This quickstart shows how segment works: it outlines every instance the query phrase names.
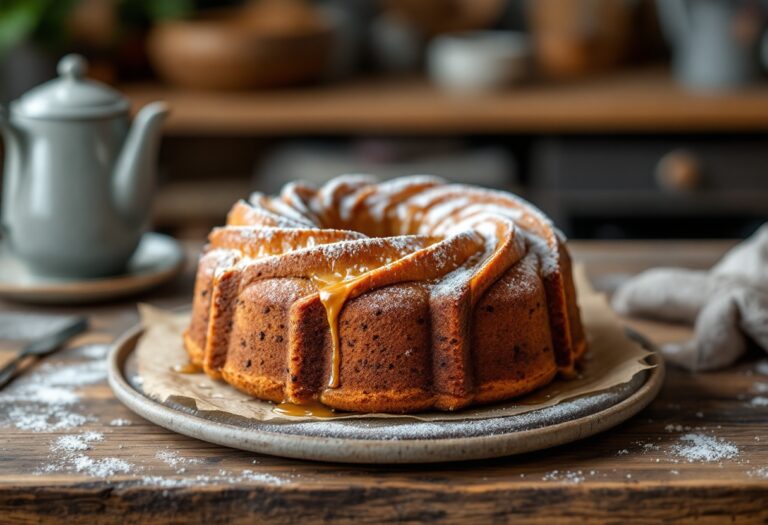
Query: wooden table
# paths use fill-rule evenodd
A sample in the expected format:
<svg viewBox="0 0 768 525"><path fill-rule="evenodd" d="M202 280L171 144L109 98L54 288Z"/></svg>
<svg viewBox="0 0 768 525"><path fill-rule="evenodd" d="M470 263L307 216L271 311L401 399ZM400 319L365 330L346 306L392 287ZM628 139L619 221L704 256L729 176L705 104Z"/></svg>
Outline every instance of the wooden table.
<svg viewBox="0 0 768 525"><path fill-rule="evenodd" d="M551 523L555 520L577 523L653 522L663 519L671 522L724 523L768 522L768 408L750 404L756 385L768 383L768 377L755 373L758 355L727 371L695 375L670 368L662 394L648 409L618 428L582 441L525 456L453 464L418 466L356 466L302 462L230 450L171 433L135 416L115 400L103 379L77 390L82 399L70 408L91 419L77 428L53 432L37 432L15 428L8 403L0 404L0 523L189 523L257 523L267 519L285 523L334 520L345 523L456 521L471 523ZM610 287L615 275L635 272L652 265L671 264L706 267L716 259L731 243L587 242L573 244L576 258L585 261L597 286ZM125 303L77 309L92 317L93 331L72 344L109 341L136 321L135 304ZM739 449L734 457L713 462L687 462L674 452L687 432L720 437ZM188 303L192 276L188 273L177 282L142 299L166 307ZM688 329L644 322L631 322L656 341L687 337ZM56 440L69 434L82 441L84 432L101 432L104 440L85 444L91 450L55 451ZM131 470L102 478L86 475L97 467L111 465L98 460L112 457L127 462ZM61 367L74 363L90 362L76 349L68 349L47 361ZM0 311L62 311L0 304ZM132 422L129 426L113 426L109 423L123 418Z"/></svg>

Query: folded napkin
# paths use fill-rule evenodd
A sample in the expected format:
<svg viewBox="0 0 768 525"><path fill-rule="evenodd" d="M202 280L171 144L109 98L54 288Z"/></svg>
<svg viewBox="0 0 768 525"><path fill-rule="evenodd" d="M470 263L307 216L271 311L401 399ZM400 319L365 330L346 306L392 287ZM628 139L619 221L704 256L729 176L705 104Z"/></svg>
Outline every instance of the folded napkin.
<svg viewBox="0 0 768 525"><path fill-rule="evenodd" d="M751 237L731 250L710 271L697 271L675 268L657 268L642 273L621 286L613 296L613 306L619 313L695 324L694 339L683 343L662 345L661 350L669 361L692 370L710 370L725 367L735 362L746 350L749 337L768 353L768 222Z"/></svg>

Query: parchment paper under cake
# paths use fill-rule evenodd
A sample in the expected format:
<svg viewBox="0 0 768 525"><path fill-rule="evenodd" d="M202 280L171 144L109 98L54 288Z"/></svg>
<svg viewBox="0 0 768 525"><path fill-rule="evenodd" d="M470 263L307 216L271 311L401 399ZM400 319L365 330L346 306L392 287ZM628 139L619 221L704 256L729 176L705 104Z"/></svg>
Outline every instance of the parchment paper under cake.
<svg viewBox="0 0 768 525"><path fill-rule="evenodd" d="M582 268L577 266L574 271L579 304L589 343L589 350L577 377L567 380L559 378L547 386L531 394L505 402L450 412L428 412L404 415L384 414L366 414L339 412L334 418L394 418L439 421L478 419L509 416L553 406L565 400L606 390L628 382L638 373L653 366L645 362L650 352L628 336L620 319L609 306L605 296L593 290ZM256 399L204 374L184 374L174 371L173 366L188 362L187 355L182 345L182 333L189 321L189 314L170 312L142 305L140 311L144 332L138 344L136 354L138 372L145 395L162 402L167 402L169 398L202 411L216 411L260 421L283 422L321 420L311 416L292 417L273 412L274 403Z"/></svg>

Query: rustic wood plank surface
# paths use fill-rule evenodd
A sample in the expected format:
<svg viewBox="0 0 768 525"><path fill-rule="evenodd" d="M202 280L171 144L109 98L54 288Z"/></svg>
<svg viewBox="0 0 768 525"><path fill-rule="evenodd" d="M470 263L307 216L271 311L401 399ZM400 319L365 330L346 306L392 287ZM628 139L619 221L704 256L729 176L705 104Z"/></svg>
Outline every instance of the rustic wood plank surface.
<svg viewBox="0 0 768 525"><path fill-rule="evenodd" d="M82 348L85 343L106 343L136 321L135 302L70 309L33 307L0 302L0 312L88 313L93 329L55 356L31 368L29 375L80 370L82 380L69 390L80 398L64 408L87 419L73 428L39 429L19 416L31 403L0 392L0 523L211 523L254 523L267 519L280 523L335 521L342 523L436 522L601 523L634 522L767 523L768 515L768 407L750 402L768 382L765 358L757 354L728 371L695 375L670 368L662 394L646 411L610 432L562 447L523 456L454 464L419 466L357 466L303 462L230 450L174 434L136 417L115 400L98 370L97 347ZM612 288L616 275L636 272L653 265L671 264L706 268L732 244L725 242L591 242L573 244L576 258L585 262L592 279L602 288ZM711 462L687 460L678 448L691 443L681 439L687 432L722 439L730 456ZM140 299L167 308L190 301L191 271L182 278ZM656 341L687 337L689 329L633 320L632 324Z"/></svg>
<svg viewBox="0 0 768 525"><path fill-rule="evenodd" d="M327 85L269 91L218 93L178 89L157 84L124 85L120 87L132 100L136 108L155 100L166 100L173 109L165 128L167 133L177 135L206 135L249 134L256 135L353 133L430 134L536 132L684 131L688 132L725 131L764 132L768 127L768 99L765 86L745 88L731 94L697 95L678 87L666 69L653 67L623 70L571 83L531 83L498 93L467 97L441 92L423 78L365 78Z"/></svg>

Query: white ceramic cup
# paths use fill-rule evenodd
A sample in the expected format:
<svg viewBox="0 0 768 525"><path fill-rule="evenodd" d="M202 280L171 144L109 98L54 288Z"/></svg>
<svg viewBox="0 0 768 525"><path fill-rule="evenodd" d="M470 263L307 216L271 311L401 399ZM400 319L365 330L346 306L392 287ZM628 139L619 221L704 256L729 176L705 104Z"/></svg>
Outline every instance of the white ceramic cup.
<svg viewBox="0 0 768 525"><path fill-rule="evenodd" d="M529 38L524 33L509 31L476 31L444 35L436 38L429 45L427 56L429 76L438 86L449 91L464 93L476 93L500 90L528 76L531 52Z"/></svg>

